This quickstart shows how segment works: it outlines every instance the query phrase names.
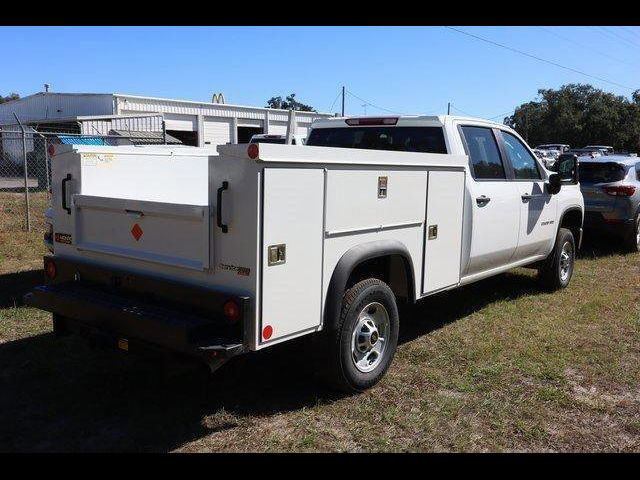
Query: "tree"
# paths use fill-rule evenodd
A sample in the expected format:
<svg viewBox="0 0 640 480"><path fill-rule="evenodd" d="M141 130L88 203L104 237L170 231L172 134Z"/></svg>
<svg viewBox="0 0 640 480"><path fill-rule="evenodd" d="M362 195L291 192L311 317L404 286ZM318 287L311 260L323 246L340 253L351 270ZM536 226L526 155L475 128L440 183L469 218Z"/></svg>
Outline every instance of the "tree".
<svg viewBox="0 0 640 480"><path fill-rule="evenodd" d="M295 99L295 93L291 93L293 94L288 95L284 101L281 96L273 97L267 101L267 108L283 109L288 110L290 109L300 111L304 111L315 112L316 110L311 106L300 102Z"/></svg>
<svg viewBox="0 0 640 480"><path fill-rule="evenodd" d="M540 89L536 100L525 103L516 108L512 115L504 119L504 123L516 130L532 145L543 143L567 143L577 148L590 144L600 144L611 145L617 150L629 150L634 151L640 149L640 90L633 92L631 100L623 96L615 95L585 84L568 84L556 89Z"/></svg>
<svg viewBox="0 0 640 480"><path fill-rule="evenodd" d="M19 99L20 97L20 95L16 93L12 93L7 96L0 95L0 104Z"/></svg>

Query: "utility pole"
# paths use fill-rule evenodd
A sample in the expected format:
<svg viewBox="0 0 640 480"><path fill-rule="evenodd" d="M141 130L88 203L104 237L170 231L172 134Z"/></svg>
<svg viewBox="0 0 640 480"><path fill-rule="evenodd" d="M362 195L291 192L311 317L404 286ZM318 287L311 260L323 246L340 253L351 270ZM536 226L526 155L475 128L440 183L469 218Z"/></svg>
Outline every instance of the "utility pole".
<svg viewBox="0 0 640 480"><path fill-rule="evenodd" d="M345 86L342 86L342 103L341 116L344 117L345 115Z"/></svg>
<svg viewBox="0 0 640 480"><path fill-rule="evenodd" d="M447 113L447 115L450 115L450 112L451 104L452 103L448 102Z"/></svg>

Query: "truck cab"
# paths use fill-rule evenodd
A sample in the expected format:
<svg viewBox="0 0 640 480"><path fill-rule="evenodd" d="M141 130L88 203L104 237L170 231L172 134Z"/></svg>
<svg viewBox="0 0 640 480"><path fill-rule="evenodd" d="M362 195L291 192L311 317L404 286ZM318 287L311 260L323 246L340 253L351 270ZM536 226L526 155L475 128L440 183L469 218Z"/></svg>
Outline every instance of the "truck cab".
<svg viewBox="0 0 640 480"><path fill-rule="evenodd" d="M461 284L467 283L521 265L532 263L546 257L552 249L559 226L569 226L577 246L581 243L584 203L576 178L563 178L563 187L556 195L549 192L549 181L553 173L545 169L528 145L515 131L504 125L480 119L454 116L424 117L410 117L370 119L325 119L314 122L306 145L444 153L467 156L464 211L465 226L462 243ZM393 131L405 131L407 135L394 135Z"/></svg>
<svg viewBox="0 0 640 480"><path fill-rule="evenodd" d="M218 146L216 150L193 147L183 148L82 146L57 146L52 163L52 254L44 258L46 282L25 297L28 304L53 312L54 332L98 335L124 351L147 347L169 351L204 362L214 371L235 355L263 349L307 335L317 339L321 373L333 385L346 391L362 391L377 384L392 363L401 321L397 304L410 303L523 265L537 268L544 287L555 290L569 286L582 233L584 203L577 181L575 156L560 158L557 173L546 170L520 136L506 126L479 119L449 116L342 117L314 122L305 146L264 143Z"/></svg>

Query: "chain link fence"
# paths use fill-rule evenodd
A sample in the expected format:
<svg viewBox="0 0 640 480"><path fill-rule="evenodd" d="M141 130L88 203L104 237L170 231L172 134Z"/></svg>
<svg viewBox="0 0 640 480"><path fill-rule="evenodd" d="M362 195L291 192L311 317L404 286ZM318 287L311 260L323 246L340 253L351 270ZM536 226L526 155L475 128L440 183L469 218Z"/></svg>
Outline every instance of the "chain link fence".
<svg viewBox="0 0 640 480"><path fill-rule="evenodd" d="M65 132L38 131L28 126L13 126L0 127L0 205L2 201L1 195L18 195L24 197L24 224L27 231L31 231L31 213L30 196L34 194L50 196L51 178L51 169L50 146L58 144L81 145L105 145L109 146L128 145L174 144L179 143L176 139L170 138L162 132L128 132L124 134L110 135L87 135Z"/></svg>

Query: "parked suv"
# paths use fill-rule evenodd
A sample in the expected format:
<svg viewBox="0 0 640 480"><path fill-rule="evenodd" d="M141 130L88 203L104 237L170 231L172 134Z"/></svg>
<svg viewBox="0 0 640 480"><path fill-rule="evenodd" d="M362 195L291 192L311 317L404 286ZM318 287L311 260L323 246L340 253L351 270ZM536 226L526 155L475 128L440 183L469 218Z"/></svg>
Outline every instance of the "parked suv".
<svg viewBox="0 0 640 480"><path fill-rule="evenodd" d="M620 237L628 250L635 252L640 251L640 160L636 157L631 157L619 155L610 155L594 158L584 157L580 158L579 167L579 179L585 203L585 229L599 230Z"/></svg>

